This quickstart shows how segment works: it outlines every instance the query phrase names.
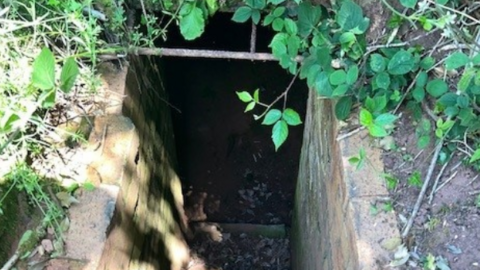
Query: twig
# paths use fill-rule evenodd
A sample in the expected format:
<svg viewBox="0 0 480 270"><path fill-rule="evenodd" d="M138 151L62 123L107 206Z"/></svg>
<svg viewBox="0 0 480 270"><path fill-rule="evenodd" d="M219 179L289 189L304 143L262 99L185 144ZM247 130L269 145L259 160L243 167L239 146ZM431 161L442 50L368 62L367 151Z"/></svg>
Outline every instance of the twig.
<svg viewBox="0 0 480 270"><path fill-rule="evenodd" d="M336 141L340 141L354 135L355 134L365 129L365 128L366 127L363 126L359 127L347 133L340 135L336 138Z"/></svg>
<svg viewBox="0 0 480 270"><path fill-rule="evenodd" d="M478 174L469 182L468 186L472 185L472 184L480 175Z"/></svg>
<svg viewBox="0 0 480 270"><path fill-rule="evenodd" d="M107 131L108 126L107 124L104 128L102 136L102 140L101 142L102 146L100 154L100 156L102 156L105 146L105 142Z"/></svg>
<svg viewBox="0 0 480 270"><path fill-rule="evenodd" d="M449 7L441 4L436 3L436 2L431 0L427 0L427 2L429 2L447 10L451 11L469 19L477 24L480 24L480 21L469 15L465 13Z"/></svg>
<svg viewBox="0 0 480 270"><path fill-rule="evenodd" d="M455 171L446 181L435 190L435 192L437 192L447 184L457 175L458 171Z"/></svg>
<svg viewBox="0 0 480 270"><path fill-rule="evenodd" d="M140 0L142 10L145 20L147 19L147 15L145 7L143 0Z"/></svg>
<svg viewBox="0 0 480 270"><path fill-rule="evenodd" d="M425 194L432 175L439 155L443 145L444 139L442 138L439 142L437 146L430 164L425 181L423 185L411 215L408 221L402 234L402 237L405 238L408 234L413 224L414 219L416 216L418 212Z"/></svg>
<svg viewBox="0 0 480 270"><path fill-rule="evenodd" d="M436 178L433 186L431 190L428 203L431 204L433 200L435 190L436 190L438 183L444 172L444 171L449 164L452 159L450 158L442 167ZM453 153L452 154L453 156Z"/></svg>
<svg viewBox="0 0 480 270"><path fill-rule="evenodd" d="M480 190L476 190L468 193L470 194L468 195L475 195L480 194Z"/></svg>
<svg viewBox="0 0 480 270"><path fill-rule="evenodd" d="M267 106L264 112L260 115L255 117L256 120L262 118L269 110L272 106L278 102L281 98L285 97L285 100L288 93L297 77L299 73L297 72L283 93L278 96L273 102L268 105Z"/></svg>
<svg viewBox="0 0 480 270"><path fill-rule="evenodd" d="M1 269L2 270L8 270L12 268L18 260L19 258L19 251L16 251L14 255L7 261Z"/></svg>
<svg viewBox="0 0 480 270"><path fill-rule="evenodd" d="M255 24L252 20L251 40L250 38L250 53L255 53L256 49L256 41L257 29Z"/></svg>

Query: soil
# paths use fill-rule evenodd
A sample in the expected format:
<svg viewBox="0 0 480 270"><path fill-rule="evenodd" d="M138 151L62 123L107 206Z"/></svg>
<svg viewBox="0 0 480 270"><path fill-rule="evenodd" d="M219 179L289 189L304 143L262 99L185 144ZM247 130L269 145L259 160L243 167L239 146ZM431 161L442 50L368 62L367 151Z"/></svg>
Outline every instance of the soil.
<svg viewBox="0 0 480 270"><path fill-rule="evenodd" d="M186 211L190 221L206 221L228 223L274 224L290 225L294 191L298 169L303 127L292 127L285 143L276 153L271 138L271 126L262 126L259 121L254 121L252 113L244 113L245 104L238 99L235 91L252 91L260 87L260 99L268 103L285 90L292 78L276 63L231 62L223 60L177 59L171 58L164 61L166 84L170 94L170 102L182 112L172 109L176 137L179 165L186 201ZM273 240L232 233L228 240L217 243L210 239L193 240L191 247L195 256L202 257L205 264L224 269L289 269L288 240ZM299 112L304 117L307 89L304 84L298 82L293 85L287 105ZM253 112L258 115L263 111L257 107Z"/></svg>
<svg viewBox="0 0 480 270"><path fill-rule="evenodd" d="M480 248L478 244L480 240L480 208L475 205L475 200L480 192L480 179L477 172L465 166L461 161L463 155L455 154L439 179L438 187L442 186L434 195L431 203L428 202L433 184L443 164L437 163L427 192L409 235L407 236L406 243L412 255L408 269L423 269L416 265L429 254L447 259L451 269L480 269ZM398 128L393 136L398 150L386 151L384 155L385 170L396 177L399 181L397 189L391 193L394 200L394 208L399 219L400 227L404 224L404 220L409 218L419 194L421 188L412 186L407 183L407 179L416 171L420 172L424 181L432 158L434 148L433 143L423 151L418 148L415 133L414 121L410 115L405 115L399 121Z"/></svg>

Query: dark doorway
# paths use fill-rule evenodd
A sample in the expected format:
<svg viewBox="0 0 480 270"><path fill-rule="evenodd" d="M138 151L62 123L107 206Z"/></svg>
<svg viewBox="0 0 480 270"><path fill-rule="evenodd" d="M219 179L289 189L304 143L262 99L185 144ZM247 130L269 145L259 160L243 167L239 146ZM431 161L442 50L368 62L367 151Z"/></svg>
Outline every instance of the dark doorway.
<svg viewBox="0 0 480 270"><path fill-rule="evenodd" d="M303 126L291 127L287 141L276 153L271 138L271 126L261 125L261 121L254 121L253 114L262 114L263 108L257 108L252 112L244 113L245 105L238 98L235 91L253 91L259 87L261 100L265 103L270 103L287 88L293 77L280 67L277 62L262 62L184 58L162 58L165 85L169 94L172 111L180 173L184 189L187 216L192 223L205 222L265 224L270 225L279 224L290 225L302 138ZM272 260L276 249L288 250L288 239L277 240L248 239L239 235L229 235L229 240L234 246L227 247L225 243L217 243L205 238L192 242L192 250L208 264L225 269L290 269L287 255L279 255L275 263L267 263L261 260ZM248 51L250 28L229 22L231 14L217 16L209 24L204 37L195 43L188 43L181 40L172 40L164 46L215 50ZM297 79L290 91L286 106L299 112L303 121L308 90L305 83ZM271 33L264 29L259 31L260 49L266 50ZM267 246L273 250L272 256L257 259ZM275 107L282 109L283 99Z"/></svg>

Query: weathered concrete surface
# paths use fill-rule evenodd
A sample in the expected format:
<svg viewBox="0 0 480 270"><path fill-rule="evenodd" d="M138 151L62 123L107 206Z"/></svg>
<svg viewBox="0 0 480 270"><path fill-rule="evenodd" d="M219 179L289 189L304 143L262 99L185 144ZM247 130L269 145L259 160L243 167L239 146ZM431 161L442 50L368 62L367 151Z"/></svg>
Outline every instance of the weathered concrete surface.
<svg viewBox="0 0 480 270"><path fill-rule="evenodd" d="M181 184L175 170L175 153L171 120L165 89L162 87L160 70L157 64L149 58L130 58L130 65L126 80L124 111L125 115L131 118L136 127L136 141L132 142L131 152L127 156L125 164L125 174L122 181L120 195L117 201L117 209L102 258L99 269L180 269L183 263L188 260L188 247L183 238L182 229L186 229L186 224L183 218L183 199L181 191Z"/></svg>
<svg viewBox="0 0 480 270"><path fill-rule="evenodd" d="M115 185L99 184L94 191L84 191L80 194L77 194L80 204L75 204L70 208L69 217L71 221L69 230L65 236L66 257L73 258L86 263L79 269L97 269L104 247L107 236L106 233L111 221L115 208L115 204L119 191L119 187Z"/></svg>
<svg viewBox="0 0 480 270"><path fill-rule="evenodd" d="M88 180L97 186L96 191L77 194L81 203L70 208L71 227L66 237L67 256L83 263L68 266L72 269L164 269L178 270L188 260L189 252L182 233L187 227L183 218L183 203L180 181L175 171L175 153L172 127L165 89L161 87L159 67L148 58L133 58L128 66L128 72L109 67L104 75L105 82L102 94L97 101L102 104L101 113L112 114L95 117L93 129L89 139L89 145L85 155L85 161L89 163L87 170ZM125 116L120 115L122 111L122 100Z"/></svg>
<svg viewBox="0 0 480 270"><path fill-rule="evenodd" d="M336 269L340 270L349 269L363 269L368 270L383 269L388 262L388 252L380 247L381 240L395 238L399 235L393 214L380 214L374 217L369 214L370 204L375 196L388 194L380 175L383 169L379 157L379 151L369 148L367 139L361 135L349 138L339 144L335 141L337 135L332 102L324 99L319 99L315 91L310 91L305 124L304 138L297 185L292 233L293 251L293 269L302 270ZM348 158L357 154L361 147L365 148L373 166L356 172L348 163Z"/></svg>

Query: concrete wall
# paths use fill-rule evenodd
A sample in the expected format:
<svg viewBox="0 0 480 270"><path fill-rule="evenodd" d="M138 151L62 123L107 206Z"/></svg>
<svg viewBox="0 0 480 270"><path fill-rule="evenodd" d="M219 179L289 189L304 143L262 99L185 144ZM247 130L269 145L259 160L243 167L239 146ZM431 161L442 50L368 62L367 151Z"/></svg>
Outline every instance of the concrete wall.
<svg viewBox="0 0 480 270"><path fill-rule="evenodd" d="M294 269L312 270L327 269L331 270L338 269L354 269L358 262L356 247L352 241L353 237L353 227L342 206L346 198L345 186L342 182L341 171L342 162L339 162L338 146L335 140L335 123L331 102L323 99L316 99L317 95L314 91L310 91L305 122L304 139L302 149L296 193L292 234L293 260Z"/></svg>
<svg viewBox="0 0 480 270"><path fill-rule="evenodd" d="M381 151L372 145L372 138L365 132L361 132L337 143L337 130L332 101L318 98L316 91L310 91L306 115L304 137L295 197L292 237L293 270L339 270L362 269L366 270L385 269L390 259L390 252L382 248L382 243L391 239L400 239L394 213L380 213L375 216L370 214L370 206L377 196L385 196L388 192L381 174L383 167L381 160ZM348 162L348 158L358 154L361 147L367 152L368 165L358 171Z"/></svg>
<svg viewBox="0 0 480 270"><path fill-rule="evenodd" d="M125 173L121 185L121 193L117 201L117 209L99 269L150 269L175 270L180 269L183 262L188 259L188 249L183 237L182 230L186 228L183 216L183 201L180 181L176 173L174 138L170 114L170 109L166 103L167 97L161 81L160 67L154 58L139 57L130 59L126 82L124 108L124 115L130 118L136 127L136 140L132 144L131 152L126 160Z"/></svg>

